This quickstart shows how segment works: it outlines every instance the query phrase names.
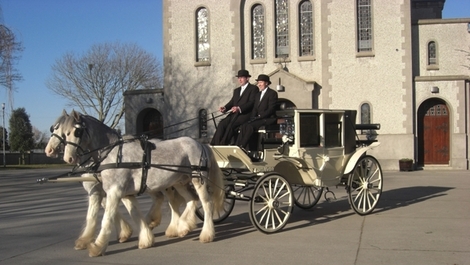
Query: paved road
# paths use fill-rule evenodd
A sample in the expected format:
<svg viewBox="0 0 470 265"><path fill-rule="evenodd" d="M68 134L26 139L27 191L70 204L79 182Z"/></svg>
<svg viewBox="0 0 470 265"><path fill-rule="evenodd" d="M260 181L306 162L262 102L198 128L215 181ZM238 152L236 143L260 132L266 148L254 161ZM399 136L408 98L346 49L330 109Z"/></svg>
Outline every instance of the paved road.
<svg viewBox="0 0 470 265"><path fill-rule="evenodd" d="M169 221L167 213L161 226L154 229L156 238L154 248L137 250L137 233L126 243L111 242L105 257L89 258L87 251L77 251L73 249L74 242L80 231L87 207L86 194L79 183L51 183L40 185L35 183L36 178L60 175L63 170L50 170L18 170L0 171L0 264L179 264L343 264L470 264L470 171L440 171L384 172L384 192L377 208L372 214L364 217L357 215L350 209L343 187L331 188L336 194L338 200L327 203L323 198L313 210L307 211L296 208L286 227L279 233L267 235L256 230L249 221L247 202L238 202L229 219L216 226L217 238L213 243L201 244L197 239L200 228L181 239L166 239L163 232ZM150 200L145 196L138 199L144 209L148 209Z"/></svg>

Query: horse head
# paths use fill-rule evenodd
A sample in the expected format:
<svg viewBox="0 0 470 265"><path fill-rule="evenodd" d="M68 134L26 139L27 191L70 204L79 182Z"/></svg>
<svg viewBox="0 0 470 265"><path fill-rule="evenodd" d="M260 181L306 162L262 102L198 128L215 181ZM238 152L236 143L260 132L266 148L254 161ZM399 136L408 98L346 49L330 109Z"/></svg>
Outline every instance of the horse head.
<svg viewBox="0 0 470 265"><path fill-rule="evenodd" d="M100 150L116 142L121 138L119 133L115 130L109 127L97 119L91 116L81 114L73 110L65 123L64 130L66 139L66 143L64 151L64 161L70 164L83 163L92 158L94 162L98 163L99 161Z"/></svg>
<svg viewBox="0 0 470 265"><path fill-rule="evenodd" d="M61 150L61 148L63 148L65 144L65 135L63 131L63 124L65 121L69 116L65 110L64 109L62 114L50 128L51 134L51 136L45 148L45 152L48 157L57 157Z"/></svg>
<svg viewBox="0 0 470 265"><path fill-rule="evenodd" d="M81 160L83 162L89 158L90 156L86 150L90 140L89 134L87 128L86 121L82 118L83 116L78 112L73 110L64 122L62 127L65 138L64 161L69 164L80 164Z"/></svg>

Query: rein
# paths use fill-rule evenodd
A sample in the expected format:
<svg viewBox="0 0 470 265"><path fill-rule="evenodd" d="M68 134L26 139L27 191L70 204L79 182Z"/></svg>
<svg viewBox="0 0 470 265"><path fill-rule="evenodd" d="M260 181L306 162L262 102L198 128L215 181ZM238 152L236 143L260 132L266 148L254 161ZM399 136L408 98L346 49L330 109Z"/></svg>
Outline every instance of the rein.
<svg viewBox="0 0 470 265"><path fill-rule="evenodd" d="M73 168L71 172L63 174L50 180L56 179L73 175L85 173L92 174L98 183L102 183L97 175L102 171L108 169L124 168L127 169L142 169L142 175L140 188L137 194L139 196L144 193L147 188L147 181L148 171L150 168L154 168L177 173L189 173L186 169L190 169L194 178L195 173L200 177L202 182L203 182L201 171L208 171L207 162L207 154L205 148L202 148L199 165L189 165L189 166L165 164L151 164L151 154L152 146L149 144L147 135L143 135L139 137L135 136L131 138L127 138L124 140L119 134L119 140L114 143L107 146L101 147L91 150L84 150L81 145L83 133L84 130L88 138L92 138L87 128L82 122L81 127L75 127L80 129L80 133L74 135L79 138L78 143L68 141L58 134L52 133L52 136L58 138L61 144L65 145L69 144L77 149L77 156L82 157L88 155L90 156L84 161ZM122 162L122 149L124 143L133 141L139 138L143 152L141 162ZM101 163L116 146L120 146L117 153L116 162L103 165ZM95 152L98 152L99 161L90 163L89 162L92 157L90 154ZM186 121L165 127L166 128L186 122L191 120ZM48 181L43 179L37 181L41 183ZM214 119L223 115L227 115L224 113L211 119ZM89 164L88 167L84 164ZM77 171L77 168L82 169Z"/></svg>
<svg viewBox="0 0 470 265"><path fill-rule="evenodd" d="M201 177L201 171L208 171L207 163L202 163L207 160L207 155L205 150L203 147L200 157L200 161L198 166L192 165L187 166L167 164L151 164L151 154L152 148L149 144L147 135L143 135L140 137L135 137L124 140L122 138L118 141L110 145L92 150L87 153L80 154L76 153L79 157L96 151L100 152L100 161L96 163L92 163L89 167L82 166L87 163L91 156L85 161L78 166L87 169L86 173L94 172L93 176L100 182L96 174L104 170L109 169L125 168L126 169L142 169L142 175L140 188L137 194L138 197L143 194L147 188L147 184L148 170L151 168L155 168L177 173L188 173L183 169L189 169L193 172L197 172L198 176ZM141 140L140 141L143 152L141 162L122 162L122 149L124 143L133 141L137 139ZM102 161L107 157L111 150L119 145L119 148L115 163L101 164ZM74 144L74 146L80 147L79 145ZM71 172L76 173L80 172Z"/></svg>

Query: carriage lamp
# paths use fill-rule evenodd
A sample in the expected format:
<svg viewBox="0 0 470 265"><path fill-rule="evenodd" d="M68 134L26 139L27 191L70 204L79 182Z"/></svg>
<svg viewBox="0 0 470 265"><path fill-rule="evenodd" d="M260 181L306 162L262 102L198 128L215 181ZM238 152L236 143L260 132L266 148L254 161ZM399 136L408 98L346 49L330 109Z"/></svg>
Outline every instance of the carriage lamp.
<svg viewBox="0 0 470 265"><path fill-rule="evenodd" d="M281 78L279 78L279 82L277 86L276 85L276 90L279 92L283 92L285 91L285 87L282 85L281 84Z"/></svg>

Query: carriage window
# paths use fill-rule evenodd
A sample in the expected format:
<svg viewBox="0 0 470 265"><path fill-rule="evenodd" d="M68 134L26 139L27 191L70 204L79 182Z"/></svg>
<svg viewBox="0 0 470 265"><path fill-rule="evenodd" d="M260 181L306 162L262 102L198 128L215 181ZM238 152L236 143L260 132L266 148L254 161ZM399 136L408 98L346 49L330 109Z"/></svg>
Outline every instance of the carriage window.
<svg viewBox="0 0 470 265"><path fill-rule="evenodd" d="M341 147L342 145L341 138L342 140L342 124L341 119L342 115L338 114L325 114L325 136L324 134L325 142L325 147Z"/></svg>
<svg viewBox="0 0 470 265"><path fill-rule="evenodd" d="M316 147L320 146L320 133L319 118L319 114L313 113L300 113L300 147Z"/></svg>

